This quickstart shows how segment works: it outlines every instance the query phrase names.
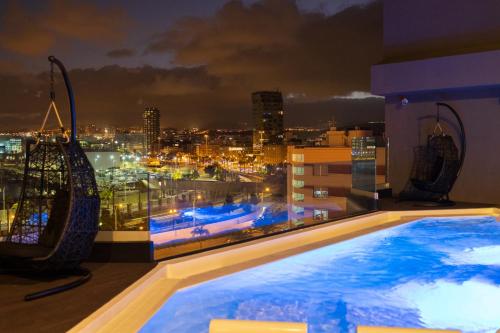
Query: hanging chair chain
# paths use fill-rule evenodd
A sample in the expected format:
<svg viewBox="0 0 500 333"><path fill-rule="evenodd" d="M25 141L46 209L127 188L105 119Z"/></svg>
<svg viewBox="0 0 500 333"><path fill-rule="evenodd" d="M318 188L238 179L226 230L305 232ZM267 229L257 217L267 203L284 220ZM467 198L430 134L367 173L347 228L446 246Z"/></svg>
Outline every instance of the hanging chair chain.
<svg viewBox="0 0 500 333"><path fill-rule="evenodd" d="M434 130L432 136L435 136L438 129L439 129L440 133L440 135L445 135L444 129L442 127L440 123L440 111L439 104L437 104L437 105L436 124L434 128Z"/></svg>
<svg viewBox="0 0 500 333"><path fill-rule="evenodd" d="M50 91L49 95L50 101L48 109L43 121L40 129L37 136L37 142L40 142L41 136L43 132L50 113L53 108L55 114L62 134L65 139L69 142L69 136L63 124L56 106L55 101L55 88L54 69L54 65L51 61L50 66Z"/></svg>

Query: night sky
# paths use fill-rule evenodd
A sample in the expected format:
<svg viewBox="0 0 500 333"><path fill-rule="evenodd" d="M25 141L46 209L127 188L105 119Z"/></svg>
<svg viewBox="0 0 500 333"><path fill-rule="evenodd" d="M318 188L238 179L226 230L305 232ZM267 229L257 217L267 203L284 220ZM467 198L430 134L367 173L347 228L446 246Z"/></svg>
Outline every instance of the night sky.
<svg viewBox="0 0 500 333"><path fill-rule="evenodd" d="M286 123L290 126L300 125L319 126L332 117L345 124L383 119L383 100L369 96L370 66L382 60L382 7L380 2L368 0L294 0L230 1L225 0L141 1L70 1L66 0L34 1L5 1L0 3L0 87L2 102L0 109L0 128L32 128L39 124L48 104L47 56L52 53L62 60L69 69L76 96L79 122L122 126L139 125L142 108L151 104L161 109L162 127L238 127L251 120L250 92L257 90L281 90L286 100ZM58 86L58 104L64 107L66 100L62 86Z"/></svg>

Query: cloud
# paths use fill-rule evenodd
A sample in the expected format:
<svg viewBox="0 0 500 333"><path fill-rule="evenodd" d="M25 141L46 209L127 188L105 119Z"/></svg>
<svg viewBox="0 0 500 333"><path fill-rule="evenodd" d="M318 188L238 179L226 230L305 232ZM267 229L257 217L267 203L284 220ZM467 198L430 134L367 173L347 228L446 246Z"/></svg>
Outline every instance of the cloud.
<svg viewBox="0 0 500 333"><path fill-rule="evenodd" d="M101 7L87 2L56 0L52 0L43 8L35 13L15 2L10 2L2 17L3 23L0 32L0 47L11 52L24 55L33 56L44 54L61 39L78 40L91 43L102 43L118 41L123 39L127 20L125 13L121 9L113 7Z"/></svg>
<svg viewBox="0 0 500 333"><path fill-rule="evenodd" d="M111 50L106 53L107 56L111 58L125 58L130 57L135 55L135 50L126 48L120 48L122 49L117 49Z"/></svg>
<svg viewBox="0 0 500 333"><path fill-rule="evenodd" d="M205 65L209 74L218 77L224 84L237 85L247 91L258 89L280 89L287 92L299 91L312 98L350 94L353 91L369 91L369 70L371 65L382 59L382 14L380 1L362 6L352 6L332 16L315 13L302 13L293 0L266 0L247 6L239 1L228 2L214 17L204 18L188 18L180 21L166 32L156 35L145 52L168 52L174 54L173 63L182 66Z"/></svg>
<svg viewBox="0 0 500 333"><path fill-rule="evenodd" d="M20 62L11 60L6 60L0 59L0 74L10 74L12 75L22 73L24 69L23 65Z"/></svg>
<svg viewBox="0 0 500 333"><path fill-rule="evenodd" d="M49 33L46 29L40 28L40 19L35 15L28 12L17 3L11 2L2 16L3 25L0 34L0 47L11 52L27 55L37 55L43 53L53 45L55 39L54 35ZM24 21L24 25L19 23Z"/></svg>
<svg viewBox="0 0 500 333"><path fill-rule="evenodd" d="M223 84L216 77L209 75L203 67L164 69L147 66L136 68L127 68L119 66L108 66L98 69L74 69L69 71L75 94L78 124L97 123L103 125L131 126L140 124L144 105L154 105L160 107L163 126L181 127L223 127L232 128L239 127L243 123L251 123L251 100L249 92L239 90ZM0 89L5 97L0 108L0 114L9 116L2 118L0 129L17 128L21 127L31 129L39 127L48 105L48 72L39 74L0 74ZM380 99L369 98L352 100L346 99L325 99L320 101L292 100L285 100L285 121L287 126L321 126L333 117L342 125L358 124L371 120L382 120L384 115L384 102ZM56 74L56 101L64 122L68 123L68 105L62 78ZM28 119L27 114L32 114Z"/></svg>
<svg viewBox="0 0 500 333"><path fill-rule="evenodd" d="M204 67L186 68L180 68L162 71L156 75L153 83L144 87L145 92L156 95L189 95L205 93L212 91L218 88L218 79L209 75Z"/></svg>
<svg viewBox="0 0 500 333"><path fill-rule="evenodd" d="M246 6L239 1L228 2L211 18L185 18L173 25L171 29L156 35L148 46L147 51L164 56L173 68L107 66L102 68L74 69L69 72L74 87L79 123L95 122L128 126L140 124L143 105L155 105L161 109L163 126L234 127L243 122L251 123L251 91L279 88L285 97L286 126L304 125L317 126L334 116L340 125L367 120L383 120L383 100L372 98L360 99L332 98L332 96L359 96L352 92L369 91L370 65L379 61L382 51L382 16L380 3L350 7L334 15L325 15L300 11L292 0L265 0ZM2 75L0 70L0 89L7 98L3 101L1 113L30 112L46 112L48 82L47 73L26 75ZM119 38L121 32L106 25L105 30L115 31L100 39L90 39L99 29L76 33L71 37L93 41ZM62 109L65 105L64 88L59 77L57 98ZM110 49L108 56L126 55L128 49ZM59 29L53 28L55 41L61 38L70 38ZM37 121L22 122L22 126L38 126ZM46 43L30 51L35 53L47 47ZM110 21L116 21L111 12L106 12ZM11 123L1 122L0 126L15 126ZM28 52L27 45L19 51ZM64 22L78 20L67 18Z"/></svg>

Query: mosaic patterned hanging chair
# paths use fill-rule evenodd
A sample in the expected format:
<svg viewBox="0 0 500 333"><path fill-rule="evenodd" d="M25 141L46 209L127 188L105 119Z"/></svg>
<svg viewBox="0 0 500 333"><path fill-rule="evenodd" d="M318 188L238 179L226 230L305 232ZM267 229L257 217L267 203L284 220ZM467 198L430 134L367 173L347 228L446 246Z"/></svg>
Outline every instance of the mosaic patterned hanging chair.
<svg viewBox="0 0 500 333"><path fill-rule="evenodd" d="M63 64L52 55L49 59L51 66L51 90L49 107L37 138L26 143L26 156L23 185L15 217L9 234L5 242L0 243L0 268L19 270L26 272L56 272L78 270L80 263L89 256L98 228L100 200L93 169L76 138L76 125L75 104L71 84ZM55 103L54 82L54 64L61 70L68 93L71 116L71 130L67 131L63 125ZM61 131L59 135L52 136L46 135L45 126L51 111L55 114ZM36 298L64 290L64 286L27 296L27 299ZM85 271L80 284L90 279L90 273Z"/></svg>
<svg viewBox="0 0 500 333"><path fill-rule="evenodd" d="M464 126L457 112L450 105L443 103L437 103L437 121L433 132L429 137L426 145L418 146L414 148L414 161L410 177L404 189L400 194L399 199L404 200L427 201L445 205L450 205L454 203L449 200L449 194L461 171L464 162L466 149L466 140ZM456 118L460 128L459 138L460 142L460 149L456 146L452 136L446 134L441 126L439 108L444 107L450 111Z"/></svg>

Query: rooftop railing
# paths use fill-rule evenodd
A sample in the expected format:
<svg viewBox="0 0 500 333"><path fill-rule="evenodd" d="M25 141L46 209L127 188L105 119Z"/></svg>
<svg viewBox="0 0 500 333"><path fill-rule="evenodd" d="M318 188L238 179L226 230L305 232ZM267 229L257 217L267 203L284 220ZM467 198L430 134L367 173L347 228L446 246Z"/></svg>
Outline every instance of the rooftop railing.
<svg viewBox="0 0 500 333"><path fill-rule="evenodd" d="M328 168L327 162L319 168L309 164L299 165L292 164L262 168L232 168L226 165L215 166L194 163L170 165L166 167L151 168L121 163L107 163L106 167L95 166L95 173L101 199L101 211L99 225L101 231L139 231L148 232L155 246L155 258L172 257L316 225L376 210L376 185L378 178L375 158L357 159L354 153L352 161L343 161L349 168ZM0 164L0 232L6 235L13 220L22 183L21 163L10 165ZM90 161L106 158L102 152L92 157ZM297 167L302 168L301 173L296 173ZM324 170L319 174L314 174L318 169Z"/></svg>

